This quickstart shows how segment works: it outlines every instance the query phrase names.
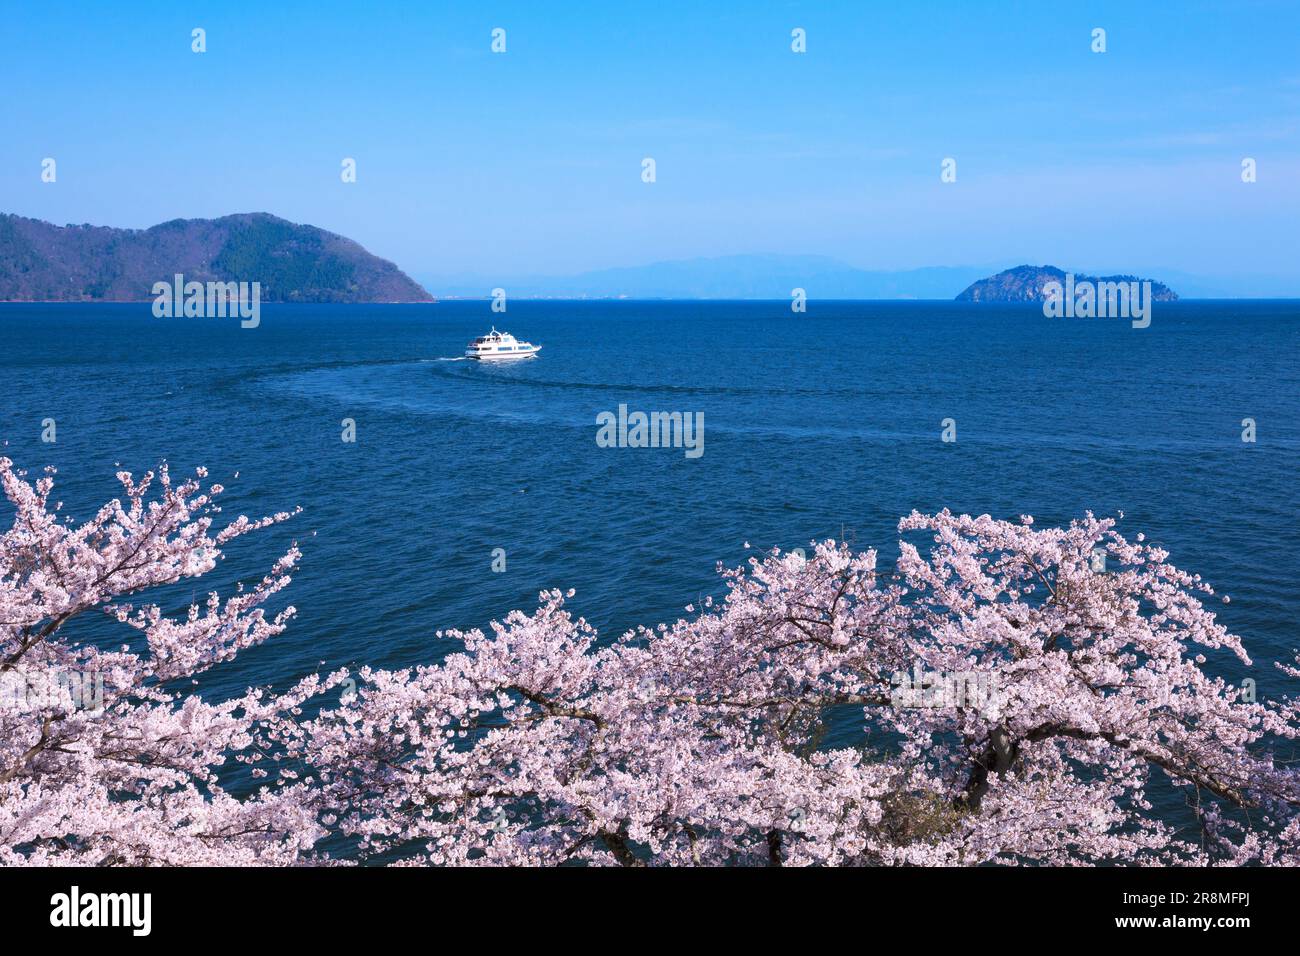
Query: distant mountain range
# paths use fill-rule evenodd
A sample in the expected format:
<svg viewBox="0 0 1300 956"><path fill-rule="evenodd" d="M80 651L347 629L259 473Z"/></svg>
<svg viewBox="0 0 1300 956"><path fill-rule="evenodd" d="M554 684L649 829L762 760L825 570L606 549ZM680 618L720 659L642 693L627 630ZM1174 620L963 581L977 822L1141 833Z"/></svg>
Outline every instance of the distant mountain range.
<svg viewBox="0 0 1300 956"><path fill-rule="evenodd" d="M440 298L489 298L492 288L504 288L511 298L750 299L789 299L794 288L803 288L811 299L953 299L981 280L991 281L998 265L931 267L889 271L860 269L825 256L759 254L663 261L641 266L590 271L566 276L492 274L418 275L423 285ZM1271 276L1206 277L1161 268L1163 283L1176 283L1180 295L1196 298L1295 297L1300 290L1292 280Z"/></svg>
<svg viewBox="0 0 1300 956"><path fill-rule="evenodd" d="M1067 272L1056 267L1021 265L973 283L955 297L957 301L1010 303L1015 302L1042 302L1045 297L1043 289L1047 282L1066 283ZM1103 283L1151 282L1151 298L1156 301L1172 301L1178 299L1178 295L1161 282L1130 275L1093 276L1081 273L1071 273L1076 287L1082 282Z"/></svg>
<svg viewBox="0 0 1300 956"><path fill-rule="evenodd" d="M1046 280L1065 275L1053 266L1021 266L991 275L991 266L946 266L893 270L863 270L826 256L758 254L675 260L561 276L527 275L421 275L423 287L390 262L372 255L354 241L313 226L296 224L266 213L247 213L212 219L173 220L144 230L78 225L61 226L15 215L0 214L0 301L144 301L152 298L152 285L182 273L187 281L258 281L263 302L429 302L434 298L488 298L494 288L503 288L511 298L789 299L795 289L804 289L809 299L957 299L965 301L1034 301ZM1162 269L1163 278L1177 283L1182 294L1196 298L1292 297L1299 291L1285 278L1253 276L1211 279ZM1153 283L1155 299L1178 298L1166 284Z"/></svg>
<svg viewBox="0 0 1300 956"><path fill-rule="evenodd" d="M524 298L602 298L789 299L794 288L803 288L812 299L949 299L969 283L988 274L988 268L958 267L935 267L896 271L870 271L858 269L827 256L738 255L657 262L648 265L590 271L570 276L490 276L486 275L422 276L423 284L440 297L486 298L494 287L504 288L509 296Z"/></svg>
<svg viewBox="0 0 1300 956"><path fill-rule="evenodd" d="M353 241L310 225L299 225L265 213L249 213L210 219L173 220L144 230L78 225L60 226L14 215L0 214L0 301L136 301L152 299L152 285L181 273L187 281L259 281L263 302L428 302L433 296L390 262L377 258Z"/></svg>

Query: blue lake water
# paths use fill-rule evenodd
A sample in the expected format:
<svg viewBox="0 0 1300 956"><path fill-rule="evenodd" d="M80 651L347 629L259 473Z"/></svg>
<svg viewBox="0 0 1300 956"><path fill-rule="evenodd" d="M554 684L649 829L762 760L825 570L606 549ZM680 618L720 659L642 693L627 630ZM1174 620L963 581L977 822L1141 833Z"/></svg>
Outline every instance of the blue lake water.
<svg viewBox="0 0 1300 956"><path fill-rule="evenodd" d="M1034 516L1044 525L1084 513L1125 514L1120 531L1145 533L1233 598L1220 615L1245 641L1263 694L1285 688L1270 663L1300 643L1296 472L1300 457L1300 302L1157 302L1151 327L1137 331L1125 320L1047 319L1033 306L813 301L801 316L784 303L512 302L503 316L477 301L414 306L266 306L257 330L223 319L155 319L148 305L0 305L0 435L7 455L34 473L48 463L59 467L59 498L79 518L116 493L115 466L143 472L165 457L177 473L204 464L228 486L227 513L305 509L292 523L243 539L214 574L187 587L185 595L261 575L292 538L306 553L289 595L301 612L287 633L214 672L203 684L213 694L289 680L316 668L361 663L392 667L433 660L446 649L436 629L481 625L515 607L531 607L540 588L576 588L572 607L607 634L676 617L702 594L718 591L715 563L744 561L745 545L789 548L840 535L894 554L897 518L913 509ZM597 447L596 416L622 403L634 410L704 413L705 452ZM539 359L502 366L459 360L467 340L494 325L544 346ZM957 442L939 440L944 418L956 420ZM57 422L57 443L40 441L45 418ZM341 441L343 418L356 421L356 443ZM1256 420L1258 441L1242 442L1244 418ZM506 572L491 570L495 547L506 550Z"/></svg>

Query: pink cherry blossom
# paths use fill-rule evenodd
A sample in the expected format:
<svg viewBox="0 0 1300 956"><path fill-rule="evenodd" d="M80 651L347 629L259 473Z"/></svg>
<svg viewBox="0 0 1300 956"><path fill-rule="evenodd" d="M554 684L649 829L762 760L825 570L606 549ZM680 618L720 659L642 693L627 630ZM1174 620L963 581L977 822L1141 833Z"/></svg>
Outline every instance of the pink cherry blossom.
<svg viewBox="0 0 1300 956"><path fill-rule="evenodd" d="M397 854L407 862L526 864L929 864L1294 862L1300 780L1270 757L1269 746L1297 735L1295 706L1246 702L1237 689L1201 669L1202 649L1249 661L1240 643L1200 603L1212 589L1168 563L1162 549L1124 541L1110 521L1087 517L1062 530L946 513L905 517L899 531L931 538L925 553L907 539L893 573L878 571L876 554L818 542L808 559L775 553L723 573L726 599L669 626L633 631L608 646L551 591L534 614L511 613L488 634L450 632L465 648L435 666L396 672L363 671L358 695L294 729L296 750L320 774L327 801L365 853ZM919 663L930 671L986 674L997 679L997 707L911 708L895 706L894 679ZM1202 827L1192 834L1176 832L1152 813L1147 791L1154 774L1186 789ZM834 723L852 744L831 746L825 733ZM1109 571L1093 570L1092 551L1106 550Z"/></svg>
<svg viewBox="0 0 1300 956"><path fill-rule="evenodd" d="M823 540L803 554L768 553L739 568L720 568L724 595L687 608L687 617L604 640L568 607L573 592L545 591L533 612L512 611L488 629L446 632L460 647L430 666L313 675L278 693L253 688L232 700L207 700L190 685L194 676L284 632L294 609L273 612L300 556L292 546L260 580L225 597L214 592L173 618L144 593L212 570L229 541L289 519L289 513L217 524L219 485L204 487L205 473L175 486L165 466L138 481L120 473L125 495L76 525L51 504L52 472L33 482L0 457L0 480L15 517L0 539L0 686L24 690L0 696L0 864L277 865L331 862L321 843L330 837L336 860L417 864L610 865L1293 864L1300 860L1300 776L1282 759L1300 732L1295 700L1256 702L1213 672L1225 660L1253 667L1241 641L1215 619L1210 585L1170 564L1165 550L1090 514L1062 529L945 512L902 518L897 564L881 569L877 553ZM1154 785L1182 788L1192 826L1177 829L1152 811ZM902 684L952 674L992 693L975 700ZM114 650L69 623L95 612L124 634ZM92 702L60 674L103 677ZM1300 661L1276 665L1300 678Z"/></svg>
<svg viewBox="0 0 1300 956"><path fill-rule="evenodd" d="M0 688L0 822L0 862L8 864L240 864L301 862L322 833L306 787L264 788L237 799L223 789L217 773L236 758L254 759L256 726L290 707L296 698L270 698L253 690L240 699L212 703L177 689L177 679L194 675L282 632L295 611L290 606L269 617L261 606L284 588L300 554L292 547L259 582L223 600L214 593L176 620L152 604L132 606L126 598L212 570L229 540L290 518L287 513L252 521L242 516L214 532L218 486L202 489L205 473L175 485L165 465L136 483L125 471L117 475L125 492L80 525L61 520L50 500L53 472L32 483L0 457L0 483L15 512L12 528L0 536ZM108 613L127 626L129 637L115 650L70 636L70 621L93 612ZM34 683L58 684L94 674L104 690L96 708L68 695L30 694Z"/></svg>

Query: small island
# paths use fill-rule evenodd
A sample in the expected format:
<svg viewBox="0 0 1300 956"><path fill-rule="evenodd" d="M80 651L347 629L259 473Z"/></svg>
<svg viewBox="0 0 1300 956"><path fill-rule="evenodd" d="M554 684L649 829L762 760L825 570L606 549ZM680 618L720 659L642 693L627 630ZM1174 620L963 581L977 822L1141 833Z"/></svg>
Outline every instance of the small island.
<svg viewBox="0 0 1300 956"><path fill-rule="evenodd" d="M956 296L956 301L990 303L1040 303L1045 300L1044 285L1054 282L1064 285L1068 272L1054 266L1021 265L973 283ZM1132 275L1094 276L1082 273L1073 273L1075 283L1091 282L1095 285L1103 283L1134 283L1151 282L1151 298L1156 301L1176 301L1179 295L1161 282Z"/></svg>

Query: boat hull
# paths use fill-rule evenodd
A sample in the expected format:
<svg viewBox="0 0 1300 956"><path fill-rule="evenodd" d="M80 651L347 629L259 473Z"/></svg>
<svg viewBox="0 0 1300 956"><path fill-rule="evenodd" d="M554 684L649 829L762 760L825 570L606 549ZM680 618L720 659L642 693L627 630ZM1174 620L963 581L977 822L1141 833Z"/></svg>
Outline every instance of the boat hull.
<svg viewBox="0 0 1300 956"><path fill-rule="evenodd" d="M501 361L511 361L535 357L540 350L540 346L529 350L519 350L511 352L481 352L467 351L466 357L476 360L488 362Z"/></svg>
<svg viewBox="0 0 1300 956"><path fill-rule="evenodd" d="M516 362L516 360L533 358L542 349L533 349L532 351L520 352L465 352L465 358L473 359L477 362Z"/></svg>

